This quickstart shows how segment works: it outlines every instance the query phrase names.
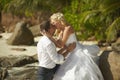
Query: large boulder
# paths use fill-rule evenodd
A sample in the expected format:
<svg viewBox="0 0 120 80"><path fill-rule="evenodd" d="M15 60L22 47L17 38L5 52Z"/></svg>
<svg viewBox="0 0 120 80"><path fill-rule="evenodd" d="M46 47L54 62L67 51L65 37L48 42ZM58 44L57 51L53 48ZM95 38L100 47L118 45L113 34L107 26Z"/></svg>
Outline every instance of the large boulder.
<svg viewBox="0 0 120 80"><path fill-rule="evenodd" d="M19 22L16 26L14 31L12 35L7 41L8 44L13 45L30 45L34 43L34 37L31 31L26 27L26 23L24 22Z"/></svg>
<svg viewBox="0 0 120 80"><path fill-rule="evenodd" d="M5 79L8 75L8 73L7 68L1 68L0 66L0 80L5 80Z"/></svg>
<svg viewBox="0 0 120 80"><path fill-rule="evenodd" d="M10 69L9 68L8 73L9 75L4 79L6 80L37 80L37 73L38 67L14 67Z"/></svg>
<svg viewBox="0 0 120 80"><path fill-rule="evenodd" d="M27 56L23 55L25 56L17 56L19 57L15 56L11 56L7 57L9 56L5 57L0 57L0 67L19 67L24 66L24 65L33 63L38 62L37 59L34 58L34 56Z"/></svg>
<svg viewBox="0 0 120 80"><path fill-rule="evenodd" d="M0 57L0 80L35 80L37 79L37 75L38 65L37 66L38 62L36 58L35 60L36 56L37 55L32 55L34 56L16 56L18 57L14 56Z"/></svg>
<svg viewBox="0 0 120 80"><path fill-rule="evenodd" d="M104 51L100 57L100 66L99 64L102 73L104 77L104 80L120 80L120 41L118 38L117 42L112 45L113 50L111 51Z"/></svg>
<svg viewBox="0 0 120 80"><path fill-rule="evenodd" d="M118 40L114 43L112 45L112 49L117 52L120 53L120 38L118 38Z"/></svg>
<svg viewBox="0 0 120 80"><path fill-rule="evenodd" d="M40 24L37 25L33 26L32 26L29 28L32 33L34 37L39 36L41 36L40 31Z"/></svg>
<svg viewBox="0 0 120 80"><path fill-rule="evenodd" d="M0 33L4 32L4 29L2 25L0 23Z"/></svg>

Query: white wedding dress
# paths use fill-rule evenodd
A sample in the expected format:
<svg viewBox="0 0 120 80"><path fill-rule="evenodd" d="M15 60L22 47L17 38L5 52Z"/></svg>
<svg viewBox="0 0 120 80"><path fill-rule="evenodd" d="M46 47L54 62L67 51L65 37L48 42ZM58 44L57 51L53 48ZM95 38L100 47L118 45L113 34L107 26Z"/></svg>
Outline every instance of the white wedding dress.
<svg viewBox="0 0 120 80"><path fill-rule="evenodd" d="M93 45L91 46L87 45L83 45L78 42L74 33L70 35L66 43L66 45L67 45L73 42L77 42L75 43L77 44L75 49L70 53L69 54L66 58L66 60L59 68L57 72L56 72L53 80L104 80L100 70L99 69L98 65L96 64L98 60L98 58L97 53L99 52L99 48L97 46Z"/></svg>

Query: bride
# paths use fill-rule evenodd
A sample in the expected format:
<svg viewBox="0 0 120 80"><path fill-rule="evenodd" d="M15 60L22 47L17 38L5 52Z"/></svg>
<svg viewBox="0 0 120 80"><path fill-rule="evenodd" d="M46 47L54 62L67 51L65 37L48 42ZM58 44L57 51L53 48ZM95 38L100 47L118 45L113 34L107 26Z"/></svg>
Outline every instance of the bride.
<svg viewBox="0 0 120 80"><path fill-rule="evenodd" d="M63 14L61 13L57 13L53 14L50 18L51 24L55 26L59 32L58 40L56 40L53 38L49 36L52 41L60 48L63 47L67 47L68 44L75 42L76 43L76 47L71 53L73 54L69 54L66 58L66 61L60 66L57 72L56 72L53 80L104 80L100 70L99 69L98 65L97 64L98 58L97 54L99 51L99 50L98 46L94 45L83 45L78 42L75 35L74 31L70 25L66 22Z"/></svg>

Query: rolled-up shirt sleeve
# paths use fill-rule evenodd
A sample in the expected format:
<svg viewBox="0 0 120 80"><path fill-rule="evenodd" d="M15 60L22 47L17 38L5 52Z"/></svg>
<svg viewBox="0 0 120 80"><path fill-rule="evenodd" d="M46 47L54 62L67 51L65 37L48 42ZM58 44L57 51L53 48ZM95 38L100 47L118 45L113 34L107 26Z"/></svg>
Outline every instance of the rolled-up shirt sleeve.
<svg viewBox="0 0 120 80"><path fill-rule="evenodd" d="M55 45L53 43L49 43L51 44L47 45L47 49L46 47L47 52L50 57L56 64L60 64L64 63L64 59L63 55L57 53L57 51Z"/></svg>

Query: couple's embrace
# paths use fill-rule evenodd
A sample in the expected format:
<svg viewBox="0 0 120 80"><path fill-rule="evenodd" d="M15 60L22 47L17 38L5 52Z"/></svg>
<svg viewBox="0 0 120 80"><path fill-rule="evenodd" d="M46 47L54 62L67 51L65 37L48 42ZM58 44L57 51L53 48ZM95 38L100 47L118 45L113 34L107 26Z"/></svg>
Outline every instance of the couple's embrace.
<svg viewBox="0 0 120 80"><path fill-rule="evenodd" d="M56 13L51 16L49 21L47 21L43 22L40 26L40 31L43 35L41 39L39 41L37 45L38 56L39 64L38 76L38 80L104 80L102 75L97 64L98 57L97 54L99 52L99 48L98 47L94 45L90 46L83 45L78 42L75 35L74 31L70 25L66 22L64 17L62 13ZM53 36L56 30L60 32L58 34L56 39L55 40ZM59 51L56 50L57 46L59 49Z"/></svg>

